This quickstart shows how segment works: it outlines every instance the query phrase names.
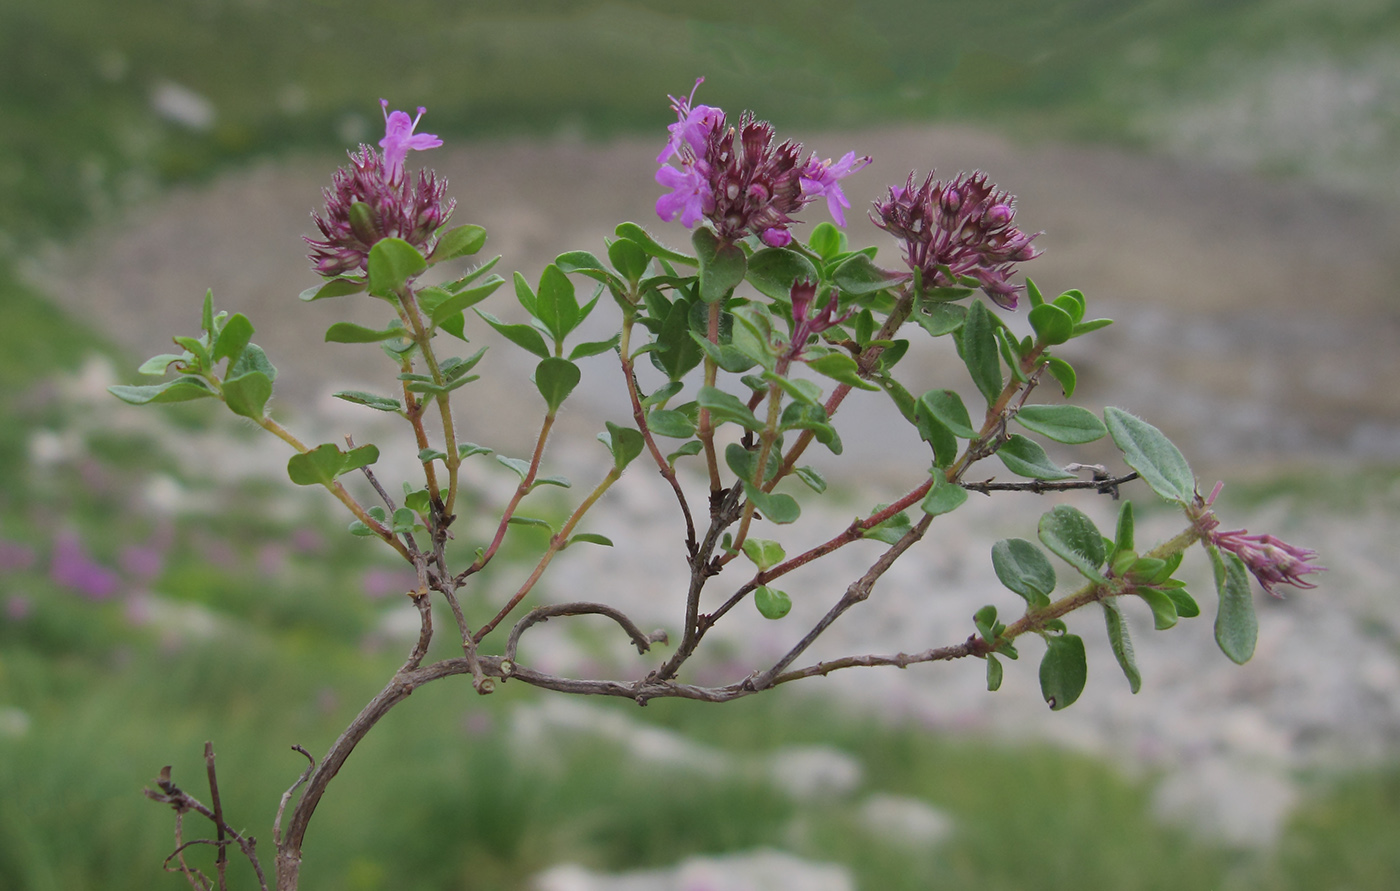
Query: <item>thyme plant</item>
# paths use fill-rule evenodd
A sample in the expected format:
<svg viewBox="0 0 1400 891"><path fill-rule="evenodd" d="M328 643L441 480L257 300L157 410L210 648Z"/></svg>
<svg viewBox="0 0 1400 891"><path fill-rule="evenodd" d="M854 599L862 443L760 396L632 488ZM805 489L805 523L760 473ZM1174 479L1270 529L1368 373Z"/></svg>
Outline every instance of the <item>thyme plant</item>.
<svg viewBox="0 0 1400 891"><path fill-rule="evenodd" d="M943 180L911 174L873 203L870 218L902 247L902 268L877 266L875 247L853 247L841 229L849 203L842 183L871 160L850 152L834 162L811 155L747 111L732 124L723 110L692 101L671 97L676 119L657 161L658 216L691 229L689 250L668 248L641 225L624 221L601 249L563 252L532 281L515 272L510 283L530 322L509 324L481 307L508 281L494 272L499 256L442 285L424 285L419 277L438 264L480 254L487 234L480 225L448 225L455 206L434 172L406 170L407 154L443 144L402 111L385 112L386 135L377 149L361 145L327 188L309 258L325 281L301 294L301 300L375 299L386 313L383 328L336 322L326 341L381 346L391 389L336 392L337 398L402 419L416 447L422 475L407 481L376 478L376 444L306 443L267 412L277 374L244 314L218 312L206 294L199 330L139 368L162 382L110 390L135 405L213 398L288 444L291 483L324 488L353 516L350 531L392 549L417 573L404 607L418 610L420 633L402 665L322 756L293 745L309 762L282 799L272 830L276 869L265 874L252 837L236 832L220 806L212 746L207 748L209 804L180 789L165 768L149 795L177 812L176 849L166 863L197 888L227 887L228 847L239 847L263 888L296 889L304 838L323 793L358 743L397 704L425 683L461 674L483 695L507 680L562 693L623 697L641 704L666 696L721 703L838 670L980 658L993 692L1027 640L1037 641L1040 686L1051 709L1065 709L1080 696L1087 674L1084 641L1066 622L1071 613L1096 604L1118 664L1135 693L1142 683L1122 613L1136 600L1147 605L1159 630L1202 611L1176 573L1188 549L1199 543L1212 565L1218 594L1214 633L1224 656L1243 664L1257 637L1249 575L1275 595L1280 584L1311 588L1314 552L1242 530L1220 532L1220 522L1180 451L1155 427L1118 407L1095 412L1072 403L1077 374L1057 349L1111 323L1088 315L1080 290L1049 296L1016 274L1040 252L1015 222L1016 199L979 172ZM1135 480L1183 512L1181 532L1162 542L1139 544L1130 500L1107 535L1076 507L1061 503L1028 523L1028 537L997 541L990 550L997 578L1025 601L1018 616L969 607L969 626L922 652L801 661L815 639L876 591L883 573L976 492L1081 490L1113 497ZM674 634L645 632L615 605L585 601L521 606L565 548L615 546L588 526L589 512L626 471L654 476L683 522L687 585L654 593L674 605ZM828 484L803 458L812 448L842 455L841 407L856 398L889 399L929 448L907 456L904 495L800 550L784 540L784 530ZM859 576L795 594L832 605L777 661L713 687L687 677L687 665L719 622L781 621L792 604L784 580L795 570L867 538L885 549ZM537 488L570 484L544 466L557 414L582 380L581 359L612 363L632 410L598 435L609 457L557 527L523 512ZM487 327L534 357L540 431L529 458L508 457L467 439L490 437L466 385L491 370L486 348L462 347ZM652 664L627 682L541 672L518 654L525 634L546 619L589 614L608 617ZM477 583L515 524L547 525L551 537L507 595ZM955 350L978 398L967 406L952 381L913 381L901 373L900 360L911 350ZM1038 440L1081 445L1106 436L1119 448L1124 468L1054 463ZM503 471L519 478L505 503L486 502L464 479ZM438 604L451 616L454 655L429 661ZM616 333L602 342L579 339L580 325L594 314L610 313ZM190 865L183 853L194 843L218 847L213 877ZM492 532L478 542L457 534L462 515L492 518ZM185 839L182 819L191 812L211 821L214 838ZM1051 554L1079 573L1079 587L1059 591ZM1023 309L1032 333L1017 337L999 315ZM365 504L341 480L363 474L376 496ZM822 199L832 220L803 229L802 214ZM463 604L489 604L492 618L474 627Z"/></svg>

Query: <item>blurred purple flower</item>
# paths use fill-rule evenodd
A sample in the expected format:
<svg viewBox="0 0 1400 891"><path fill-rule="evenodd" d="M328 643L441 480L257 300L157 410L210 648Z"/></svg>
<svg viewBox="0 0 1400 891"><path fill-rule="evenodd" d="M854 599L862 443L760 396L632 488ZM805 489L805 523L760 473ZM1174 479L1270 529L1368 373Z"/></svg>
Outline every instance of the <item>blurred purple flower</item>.
<svg viewBox="0 0 1400 891"><path fill-rule="evenodd" d="M32 603L26 595L14 594L6 598L4 612L6 619L18 622L28 617L32 610Z"/></svg>
<svg viewBox="0 0 1400 891"><path fill-rule="evenodd" d="M400 594L414 588L414 580L408 572L380 567L372 567L364 572L361 578L362 588L365 594L372 599L379 599L394 594Z"/></svg>
<svg viewBox="0 0 1400 891"><path fill-rule="evenodd" d="M324 214L311 214L323 239L303 238L313 248L309 256L317 273L327 277L367 272L367 258L373 245L387 236L405 239L426 256L436 247L435 232L450 219L456 202L445 198L446 181L439 181L431 171L420 171L416 181L405 175L402 166L408 150L427 148L442 142L430 134L411 134L418 119L409 120L405 112L386 113L385 154L361 144L358 153L350 153L350 165L336 171L331 188L322 190L326 203Z"/></svg>
<svg viewBox="0 0 1400 891"><path fill-rule="evenodd" d="M869 163L869 157L856 158L852 151L836 163L819 160L814 154L800 166L801 145L789 140L775 145L772 125L743 112L736 127L727 127L724 111L714 107L693 105L694 88L689 98L669 97L678 121L669 126L670 137L659 156L655 180L670 191L657 200L656 211L667 222L678 218L690 229L703 217L709 219L721 239L731 243L747 235L756 235L768 246L780 247L791 243L792 215L819 198L825 197L834 220L844 226L842 208L850 206L837 181ZM671 158L678 159L679 167L670 166Z"/></svg>
<svg viewBox="0 0 1400 891"><path fill-rule="evenodd" d="M421 151L442 146L442 140L434 134L414 134L414 130L425 111L425 107L418 107L416 117L410 119L407 113L399 110L388 112L388 101L381 98L381 106L385 117L386 135L378 144L384 149L384 157L389 180L393 182L402 178L404 162L410 150Z"/></svg>
<svg viewBox="0 0 1400 891"><path fill-rule="evenodd" d="M119 565L126 574L143 583L149 583L159 576L164 566L164 549L147 545L125 547L119 556Z"/></svg>
<svg viewBox="0 0 1400 891"><path fill-rule="evenodd" d="M33 548L22 543L5 540L0 540L0 572L12 572L30 569L35 564L35 553Z"/></svg>
<svg viewBox="0 0 1400 891"><path fill-rule="evenodd" d="M314 529L308 528L299 528L291 534L291 547L296 553L306 555L321 553L324 548L325 543L322 535Z"/></svg>
<svg viewBox="0 0 1400 891"><path fill-rule="evenodd" d="M1014 226L1015 196L995 188L979 170L970 175L960 174L950 182L935 181L932 171L917 189L911 172L905 186L890 187L887 200L875 202L871 221L903 242L905 260L912 272L918 273L923 288L960 286L964 276L974 279L991 300L1008 310L1016 308L1020 287L1009 284L1015 263L1033 259L1041 253L1030 244L1039 233L1029 236Z"/></svg>
<svg viewBox="0 0 1400 891"><path fill-rule="evenodd" d="M115 595L120 587L119 577L114 571L96 563L89 558L76 534L69 532L64 532L55 537L53 549L50 576L55 583L73 589L83 596L93 600L106 600Z"/></svg>
<svg viewBox="0 0 1400 891"><path fill-rule="evenodd" d="M1205 501L1204 507L1194 521L1207 541L1218 548L1238 556L1267 592L1278 599L1283 596L1275 589L1278 584L1288 585L1301 589L1314 589L1317 585L1303 577L1309 574L1326 571L1326 567L1314 564L1316 551L1289 544L1269 534L1249 534L1246 529L1218 532L1219 520L1209 508L1224 485L1218 482Z"/></svg>

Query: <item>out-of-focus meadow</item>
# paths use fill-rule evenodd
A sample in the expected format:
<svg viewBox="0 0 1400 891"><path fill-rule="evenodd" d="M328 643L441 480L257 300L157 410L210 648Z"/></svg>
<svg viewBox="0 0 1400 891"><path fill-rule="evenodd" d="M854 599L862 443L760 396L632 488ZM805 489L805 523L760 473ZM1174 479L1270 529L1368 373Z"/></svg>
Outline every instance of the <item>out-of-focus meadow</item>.
<svg viewBox="0 0 1400 891"><path fill-rule="evenodd" d="M860 129L945 127L1032 154L1049 146L1109 175L1178 169L1253 202L1236 223L1227 202L1200 202L1199 241L1226 244L1277 200L1303 251L1376 253L1361 236L1327 249L1339 218L1385 245L1400 174L1400 11L1383 2L1148 3L922 2L629 3L316 0L289 2L10 0L0 7L0 889L180 888L158 869L172 848L172 814L139 794L165 763L199 796L203 740L216 743L225 809L272 853L270 825L279 798L303 766L292 744L320 753L403 659L406 571L350 534L328 498L246 470L278 453L199 403L156 409L121 406L102 389L140 362L128 329L59 283L87 282L101 296L104 270L171 262L151 221L227 215L250 171L332 170L347 145L378 139L378 98L430 109L423 128L470 150L453 163L488 180L479 158L558 158L557 146L658 145L670 115L664 100L705 74L703 102L758 111L783 130L845 134L823 157L858 148ZM1083 702L1052 717L1061 730L1021 734L976 719L976 703L935 722L919 709L857 708L852 697L789 689L720 707L684 702L559 704L512 683L486 698L451 680L421 690L374 730L333 785L308 834L304 888L481 889L595 887L556 868L573 862L599 874L673 868L695 856L787 851L792 875L820 863L864 889L1394 888L1398 880L1400 619L1391 594L1337 620L1344 629L1272 664L1361 665L1336 681L1361 718L1354 727L1317 720L1278 745L1334 753L1332 759L1275 759L1285 784L1239 785L1237 808L1274 807L1279 819L1262 832L1217 830L1161 793L1158 761L1099 749L1114 711ZM1285 380L1259 420L1260 402L1210 403L1212 420L1181 431L1194 443L1244 443L1251 451L1210 453L1210 466L1251 473L1228 489L1235 510L1292 531L1332 529L1324 587L1260 609L1265 630L1352 584L1383 590L1400 509L1396 393L1357 365L1314 370L1333 390ZM1309 362L1307 295L1284 292L1263 328L1191 328L1200 300L1127 313L1149 332L1117 341L1118 349L1201 354L1200 376L1239 375L1239 387L1267 391L1249 339L1261 331ZM1311 302L1369 326L1377 370L1395 361L1396 295L1364 284L1395 266L1376 261L1348 294L1317 288ZM584 632L561 643L585 670L613 671L614 638ZM1147 183L1123 226L1145 219L1193 194ZM1168 702L1149 674L1131 717L1192 711L1192 701ZM180 315L160 319L162 336L195 327L202 284ZM265 262L232 240L212 267ZM1210 291L1205 266L1159 288ZM1026 659L1008 668L1008 687L1034 688ZM1228 733L1272 740L1279 734L1236 720ZM527 531L507 541L513 558L541 545ZM1163 399L1161 412L1189 420L1197 404ZM1177 245L1140 244L1142 270ZM456 191L465 223L490 209ZM1219 267L1253 268L1260 257L1224 253ZM311 273L276 286L290 306ZM504 560L482 579L484 591L516 569ZM1094 249L1068 238L1063 251L1093 263ZM298 317L260 323L275 340ZM496 608L472 601L468 616L479 624ZM982 564L993 537L967 545ZM255 245L257 220L234 214ZM85 267L81 253L121 250ZM236 310L247 295L214 294ZM1365 737L1365 759L1342 743ZM649 197L631 215L651 223ZM1276 406L1307 406L1302 421ZM1114 265L1138 269L1129 250Z"/></svg>

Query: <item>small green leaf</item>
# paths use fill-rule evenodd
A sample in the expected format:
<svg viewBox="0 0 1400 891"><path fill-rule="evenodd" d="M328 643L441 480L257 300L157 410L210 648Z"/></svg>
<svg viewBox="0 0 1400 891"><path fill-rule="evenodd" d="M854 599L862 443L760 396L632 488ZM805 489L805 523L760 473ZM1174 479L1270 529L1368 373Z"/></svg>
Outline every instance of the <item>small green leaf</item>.
<svg viewBox="0 0 1400 891"><path fill-rule="evenodd" d="M793 283L800 281L818 282L819 275L815 267L807 257L793 250L769 247L759 250L748 259L747 279L761 294L780 301L789 302ZM817 305L822 305L823 301L818 301Z"/></svg>
<svg viewBox="0 0 1400 891"><path fill-rule="evenodd" d="M661 409L654 409L647 414L647 427L654 434L666 437L684 439L695 435L695 424L686 414L680 411Z"/></svg>
<svg viewBox="0 0 1400 891"><path fill-rule="evenodd" d="M933 474L934 484L920 505L922 511L932 517L952 512L968 500L968 491L960 485L948 482L944 473L936 470Z"/></svg>
<svg viewBox="0 0 1400 891"><path fill-rule="evenodd" d="M1036 336L1037 343L1046 346L1063 344L1073 336L1074 323L1068 312L1053 304L1042 304L1031 309L1028 315L1028 319Z"/></svg>
<svg viewBox="0 0 1400 891"><path fill-rule="evenodd" d="M304 302L308 302L316 300L351 295L365 291L368 285L367 280L362 278L337 277L329 279L320 285L310 287L302 291L299 295L299 299Z"/></svg>
<svg viewBox="0 0 1400 891"><path fill-rule="evenodd" d="M446 460L446 453L440 450L431 448L419 449L418 456L419 463L426 463L437 460Z"/></svg>
<svg viewBox="0 0 1400 891"><path fill-rule="evenodd" d="M1131 692L1135 694L1139 692L1141 685L1141 674L1135 662L1135 653L1128 629L1116 599L1107 599L1099 602L1103 609L1107 631L1111 647L1118 663L1129 683Z"/></svg>
<svg viewBox="0 0 1400 891"><path fill-rule="evenodd" d="M569 359L573 361L601 354L618 348L620 341L620 332L606 341L583 342L576 344L570 352Z"/></svg>
<svg viewBox="0 0 1400 891"><path fill-rule="evenodd" d="M1025 599L1030 606L1040 608L1048 605L1057 581L1055 572L1047 557L1035 544L1023 539L1003 539L992 547L992 559L995 572L1002 584Z"/></svg>
<svg viewBox="0 0 1400 891"><path fill-rule="evenodd" d="M997 610L995 606L990 604L978 610L973 617L974 623L982 639L989 644L995 644L997 636Z"/></svg>
<svg viewBox="0 0 1400 891"><path fill-rule="evenodd" d="M463 442L458 444L458 453L460 458L464 458L480 454L489 454L494 450L469 442Z"/></svg>
<svg viewBox="0 0 1400 891"><path fill-rule="evenodd" d="M912 523L908 515L901 511L880 523L865 530L862 537L891 545L898 543L912 528ZM888 505L880 505L875 510L882 510Z"/></svg>
<svg viewBox="0 0 1400 891"><path fill-rule="evenodd" d="M165 383L153 385L114 385L107 388L108 392L125 402L136 405L182 402L200 398L217 396L212 388L201 378L190 376L185 376Z"/></svg>
<svg viewBox="0 0 1400 891"><path fill-rule="evenodd" d="M1214 628L1217 645L1234 663L1243 664L1252 657L1257 639L1258 626L1253 604L1247 567L1237 555L1209 546L1220 603Z"/></svg>
<svg viewBox="0 0 1400 891"><path fill-rule="evenodd" d="M674 263L690 266L698 265L696 258L675 251L662 245L641 227L634 223L626 222L616 226L615 234L622 238L635 243L651 256Z"/></svg>
<svg viewBox="0 0 1400 891"><path fill-rule="evenodd" d="M1016 415L1016 420L1028 429L1056 442L1071 444L1080 444L1095 441L1103 437L1107 432L1105 425L1089 410L1073 405L1026 405Z"/></svg>
<svg viewBox="0 0 1400 891"><path fill-rule="evenodd" d="M535 374L535 384L546 401L550 415L555 413L572 392L581 379L581 372L575 364L562 358L548 357L538 363Z"/></svg>
<svg viewBox="0 0 1400 891"><path fill-rule="evenodd" d="M498 275L491 275L476 286L453 293L440 289L425 289L419 293L423 309L428 312L434 324L451 330L449 323L466 309L484 300L497 290L506 281ZM429 292L440 293L445 296L435 300L429 300L425 295ZM462 332L454 332L460 336Z"/></svg>
<svg viewBox="0 0 1400 891"><path fill-rule="evenodd" d="M372 343L397 338L406 337L407 333L399 322L395 321L387 329L377 330L347 322L335 322L326 332L324 340L328 343Z"/></svg>
<svg viewBox="0 0 1400 891"><path fill-rule="evenodd" d="M236 360L250 341L255 328L243 313L236 313L225 322L214 345L211 361L217 362L223 359Z"/></svg>
<svg viewBox="0 0 1400 891"><path fill-rule="evenodd" d="M1154 588L1143 587L1135 588L1133 592L1146 602L1153 614L1155 630L1166 630L1176 625L1178 621L1178 615L1173 600L1164 593Z"/></svg>
<svg viewBox="0 0 1400 891"><path fill-rule="evenodd" d="M763 430L763 425L745 403L733 395L710 386L702 386L697 393L696 399L699 406L710 411L712 420L717 424L729 422L737 423L747 429L755 431Z"/></svg>
<svg viewBox="0 0 1400 891"><path fill-rule="evenodd" d="M974 383L990 405L999 397L1003 384L998 344L994 331L997 322L981 301L977 300L969 306L967 317L961 330L959 340L961 355Z"/></svg>
<svg viewBox="0 0 1400 891"><path fill-rule="evenodd" d="M542 528L552 533L555 531L553 526L546 520L539 518L515 515L507 520L508 525L513 525Z"/></svg>
<svg viewBox="0 0 1400 891"><path fill-rule="evenodd" d="M1048 371L1060 384L1065 398L1071 398L1075 391L1077 383L1077 376L1075 371L1069 363L1057 357L1047 357Z"/></svg>
<svg viewBox="0 0 1400 891"><path fill-rule="evenodd" d="M1068 505L1058 505L1041 516L1038 528L1038 537L1047 548L1072 566L1091 581L1102 583L1106 581L1099 571L1106 558L1104 539L1090 518L1078 509Z"/></svg>
<svg viewBox="0 0 1400 891"><path fill-rule="evenodd" d="M1076 635L1064 634L1047 639L1048 647L1040 665L1039 676L1043 697L1053 710L1064 709L1076 701L1082 692L1087 679L1087 663L1083 641Z"/></svg>
<svg viewBox="0 0 1400 891"><path fill-rule="evenodd" d="M1041 306L1044 302L1043 295L1034 281L1027 277L1025 281L1026 287L1026 292L1029 304L1032 309Z"/></svg>
<svg viewBox="0 0 1400 891"><path fill-rule="evenodd" d="M828 261L846 250L846 236L835 226L829 222L823 222L814 227L808 241L808 247L820 256L823 260Z"/></svg>
<svg viewBox="0 0 1400 891"><path fill-rule="evenodd" d="M1121 552L1133 552L1135 547L1134 516L1132 501L1124 501L1121 505L1115 531L1114 550Z"/></svg>
<svg viewBox="0 0 1400 891"><path fill-rule="evenodd" d="M1104 420L1109 433L1124 456L1125 460L1161 498L1188 506L1195 498L1195 479L1183 455L1160 430L1120 409L1109 407L1104 409Z"/></svg>
<svg viewBox="0 0 1400 891"><path fill-rule="evenodd" d="M977 435L972 427L968 412L957 392L945 389L936 389L924 393L919 399L920 404L934 417L947 427L954 435L966 439L970 439Z"/></svg>
<svg viewBox="0 0 1400 891"><path fill-rule="evenodd" d="M643 436L637 429L622 427L611 422L605 422L607 430L609 448L613 455L616 469L620 472L633 460L640 455L645 447L645 441Z"/></svg>
<svg viewBox="0 0 1400 891"><path fill-rule="evenodd" d="M549 358L551 354L540 331L528 324L508 324L501 321L494 316L478 309L475 312L495 330L512 342L540 358Z"/></svg>
<svg viewBox="0 0 1400 891"><path fill-rule="evenodd" d="M555 264L548 264L542 272L538 289L535 315L552 335L556 341L562 341L579 323L580 311L573 282Z"/></svg>
<svg viewBox="0 0 1400 891"><path fill-rule="evenodd" d="M310 451L293 456L288 463L288 476L295 485L330 485L344 468L346 457L334 443L327 443L318 446Z"/></svg>
<svg viewBox="0 0 1400 891"><path fill-rule="evenodd" d="M391 299L410 279L427 269L426 260L412 244L400 238L388 237L380 240L371 247L367 263L369 292L374 296Z"/></svg>
<svg viewBox="0 0 1400 891"><path fill-rule="evenodd" d="M856 253L840 263L832 273L832 280L844 294L859 297L875 294L891 287L906 279L908 274L898 274L887 271L875 265L871 258L863 253Z"/></svg>
<svg viewBox="0 0 1400 891"><path fill-rule="evenodd" d="M600 534L590 533L578 533L569 538L563 547L567 547L576 543L590 543L608 547L614 547L613 541L609 538Z"/></svg>
<svg viewBox="0 0 1400 891"><path fill-rule="evenodd" d="M1200 615L1200 607L1191 595L1182 587L1166 587L1160 588L1173 602L1179 616L1183 618L1193 618Z"/></svg>
<svg viewBox="0 0 1400 891"><path fill-rule="evenodd" d="M650 257L640 245L628 239L620 239L608 242L607 251L610 262L620 275L630 283L636 284L645 274L650 263Z"/></svg>
<svg viewBox="0 0 1400 891"><path fill-rule="evenodd" d="M211 354L205 343L199 338L184 336L176 336L171 339L191 354L198 366L190 370L209 371L213 363Z"/></svg>
<svg viewBox="0 0 1400 891"><path fill-rule="evenodd" d="M986 657L986 674L987 690L990 692L996 692L1001 685L1003 680L1004 670L1002 665L995 655L989 653Z"/></svg>
<svg viewBox="0 0 1400 891"><path fill-rule="evenodd" d="M880 388L860 376L858 363L846 352L832 352L805 361L807 365L813 371L837 381L862 390L874 391Z"/></svg>
<svg viewBox="0 0 1400 891"><path fill-rule="evenodd" d="M380 396L361 391L342 391L332 394L336 398L352 403L366 406L380 411L391 412L397 412L401 410L401 405L397 399Z"/></svg>
<svg viewBox="0 0 1400 891"><path fill-rule="evenodd" d="M265 407L272 393L273 387L272 381L263 372L253 371L235 378L226 379L222 386L225 403L235 414L259 421L264 417Z"/></svg>
<svg viewBox="0 0 1400 891"><path fill-rule="evenodd" d="M514 471L518 475L522 481L527 478L530 470L530 462L526 460L517 458L513 458L498 454L495 457L498 462Z"/></svg>
<svg viewBox="0 0 1400 891"><path fill-rule="evenodd" d="M744 278L747 267L747 259L742 249L732 243L720 241L710 229L702 226L696 228L691 239L696 250L699 263L700 300L708 304L723 300L728 297Z"/></svg>
<svg viewBox="0 0 1400 891"><path fill-rule="evenodd" d="M933 337L938 337L957 331L965 322L968 309L964 306L947 302L930 302L926 301L911 315L911 319Z"/></svg>
<svg viewBox="0 0 1400 891"><path fill-rule="evenodd" d="M742 550L757 567L761 571L765 571L782 562L785 558L785 551L779 542L770 540L747 538L742 545Z"/></svg>
<svg viewBox="0 0 1400 891"><path fill-rule="evenodd" d="M1042 447L1033 441L1018 434L1013 434L996 450L997 457L1005 464L1008 469L1020 476L1036 479L1050 480L1071 479L1075 476L1051 461Z"/></svg>
<svg viewBox="0 0 1400 891"><path fill-rule="evenodd" d="M405 534L413 532L417 519L415 512L410 509L405 507L399 509L394 512L390 525L390 530L397 534Z"/></svg>
<svg viewBox="0 0 1400 891"><path fill-rule="evenodd" d="M699 454L703 449L703 445L697 440L691 440L681 445L677 450L668 455L666 459L669 465L674 465L679 458L693 456Z"/></svg>
<svg viewBox="0 0 1400 891"><path fill-rule="evenodd" d="M785 592L761 584L754 591L754 602L761 615L765 618L773 620L781 619L788 614L791 608L791 599Z"/></svg>
<svg viewBox="0 0 1400 891"><path fill-rule="evenodd" d="M743 485L746 496L752 501L757 509L768 520L780 525L794 523L800 516L800 505L789 495L778 493L766 493L745 479Z"/></svg>
<svg viewBox="0 0 1400 891"><path fill-rule="evenodd" d="M794 472L795 476L811 489L819 494L825 492L827 487L827 482L822 474L810 466L797 467Z"/></svg>
<svg viewBox="0 0 1400 891"><path fill-rule="evenodd" d="M192 357L187 353L180 354L160 354L145 361L137 370L140 374L152 376L160 376L164 375L172 363L184 361Z"/></svg>
<svg viewBox="0 0 1400 891"><path fill-rule="evenodd" d="M440 236L430 258L433 264L478 253L484 247L487 237L486 229L478 225L468 224L452 228Z"/></svg>

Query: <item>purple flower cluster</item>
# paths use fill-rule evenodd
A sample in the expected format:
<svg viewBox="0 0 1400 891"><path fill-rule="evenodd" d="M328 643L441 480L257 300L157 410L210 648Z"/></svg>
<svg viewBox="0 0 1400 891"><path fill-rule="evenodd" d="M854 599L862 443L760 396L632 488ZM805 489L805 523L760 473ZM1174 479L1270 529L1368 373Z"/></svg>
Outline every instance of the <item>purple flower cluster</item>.
<svg viewBox="0 0 1400 891"><path fill-rule="evenodd" d="M409 151L438 147L443 143L436 135L412 133L424 111L421 107L413 120L403 111L387 112L387 101L381 100L385 113L386 136L379 142L384 154L362 144L350 157L350 165L336 171L331 187L322 191L326 201L324 214L311 214L324 239L304 238L313 249L309 256L316 271L325 277L365 272L369 251L376 242L387 237L400 237L426 255L435 245L434 233L450 218L456 202L445 198L446 181L439 181L431 171L420 171L416 181L405 173L403 164Z"/></svg>
<svg viewBox="0 0 1400 891"><path fill-rule="evenodd" d="M840 188L839 180L869 164L870 158L847 153L840 161L819 160L814 152L805 162L799 162L803 146L790 140L775 145L773 125L743 112L736 127L729 127L723 110L705 105L692 105L694 88L689 98L670 97L678 122L669 126L670 138L656 161L661 165L654 179L670 191L656 202L656 213L666 221L679 220L689 229L703 217L711 222L719 238L730 243L752 233L769 246L782 247L793 241L788 227L794 222L793 215L812 201L825 197L832 217L840 225L845 225L843 209L851 206ZM669 164L674 156L680 167Z"/></svg>
<svg viewBox="0 0 1400 891"><path fill-rule="evenodd" d="M1304 579L1305 575L1325 571L1326 567L1312 564L1317 555L1313 550L1292 545L1268 534L1250 534L1244 529L1222 532L1218 531L1219 521L1209 509L1224 484L1218 483L1204 502L1205 509L1197 516L1195 522L1208 542L1218 548L1238 556L1267 592L1278 599L1282 596L1275 588L1282 583L1301 589L1315 588L1316 584Z"/></svg>
<svg viewBox="0 0 1400 891"><path fill-rule="evenodd" d="M806 279L794 282L790 292L794 326L790 343L785 355L788 360L800 359L805 348L812 337L844 321L849 313L837 317L838 295L834 290L827 303L813 314L813 310L817 289L817 284Z"/></svg>
<svg viewBox="0 0 1400 891"><path fill-rule="evenodd" d="M950 182L936 181L932 171L917 189L911 172L905 186L890 186L888 200L874 202L873 222L903 242L905 261L926 288L957 286L961 276L972 277L995 303L1010 310L1016 307L1020 288L1009 283L1015 264L1040 255L1031 243L1038 233L1029 236L1014 226L1015 197L989 183L986 175L979 171L969 175L960 174Z"/></svg>

